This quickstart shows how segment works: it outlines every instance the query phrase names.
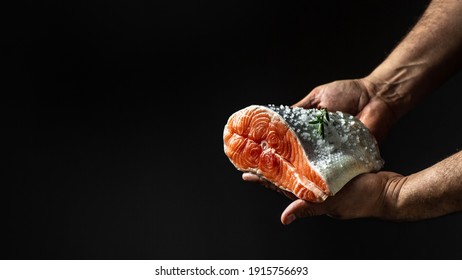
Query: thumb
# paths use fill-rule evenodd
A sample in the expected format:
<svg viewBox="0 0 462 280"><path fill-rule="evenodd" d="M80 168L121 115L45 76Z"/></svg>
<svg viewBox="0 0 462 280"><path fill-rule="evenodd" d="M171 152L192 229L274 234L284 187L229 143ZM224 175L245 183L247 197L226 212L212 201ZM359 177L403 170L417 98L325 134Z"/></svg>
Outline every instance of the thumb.
<svg viewBox="0 0 462 280"><path fill-rule="evenodd" d="M375 137L380 144L386 137L394 122L394 118L392 113L389 113L389 109L385 105L381 103L376 103L375 106L366 106L357 116L362 123L366 126Z"/></svg>
<svg viewBox="0 0 462 280"><path fill-rule="evenodd" d="M281 222L285 225L292 223L296 218L311 217L326 214L326 211L324 203L311 203L301 199L298 199L290 204L284 211L281 216Z"/></svg>

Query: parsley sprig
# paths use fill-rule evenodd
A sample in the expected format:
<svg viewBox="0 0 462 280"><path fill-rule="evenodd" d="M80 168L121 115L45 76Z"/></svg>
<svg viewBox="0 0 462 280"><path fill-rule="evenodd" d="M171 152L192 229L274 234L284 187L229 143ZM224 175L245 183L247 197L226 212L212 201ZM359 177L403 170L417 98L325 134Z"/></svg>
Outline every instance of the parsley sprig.
<svg viewBox="0 0 462 280"><path fill-rule="evenodd" d="M329 124L328 122L330 121L328 112L326 108L319 108L320 114L316 116L313 120L309 122L309 124L316 125L317 125L317 131L322 137L324 140L324 125L328 126Z"/></svg>

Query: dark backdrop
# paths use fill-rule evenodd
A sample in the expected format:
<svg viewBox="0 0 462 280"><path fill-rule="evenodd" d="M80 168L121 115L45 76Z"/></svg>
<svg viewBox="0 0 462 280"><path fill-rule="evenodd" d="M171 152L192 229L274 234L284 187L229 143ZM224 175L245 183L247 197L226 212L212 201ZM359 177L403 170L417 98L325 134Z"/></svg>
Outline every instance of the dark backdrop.
<svg viewBox="0 0 462 280"><path fill-rule="evenodd" d="M145 2L137 1L37 1L2 4L1 67L2 156L1 196L4 209L1 214L2 245L0 255L4 259L387 259L462 258L462 215L456 214L421 222L396 223L370 219L343 221L322 217L300 220L289 226L280 225L279 218L289 199L258 185L242 182L239 174L223 153L222 131L229 115L249 104L292 104L302 98L315 86L338 79L363 77L380 63L417 20L429 1L181 1ZM459 132L462 77L459 73L399 123L381 147L387 170L409 174L431 165L458 150L462 139Z"/></svg>

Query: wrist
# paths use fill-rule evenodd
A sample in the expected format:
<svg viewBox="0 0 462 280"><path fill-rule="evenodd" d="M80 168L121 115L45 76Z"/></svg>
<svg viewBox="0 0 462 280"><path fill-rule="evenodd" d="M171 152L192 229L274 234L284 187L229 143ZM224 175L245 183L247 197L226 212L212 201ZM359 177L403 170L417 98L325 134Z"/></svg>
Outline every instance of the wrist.
<svg viewBox="0 0 462 280"><path fill-rule="evenodd" d="M374 96L384 101L388 106L396 117L396 120L400 118L413 108L417 103L442 83L442 72L429 57L415 56L411 50L403 51L402 48L395 51L381 64L376 68L367 76L363 78Z"/></svg>
<svg viewBox="0 0 462 280"><path fill-rule="evenodd" d="M399 67L393 68L388 65L381 65L363 79L368 90L373 98L380 99L389 109L395 121L399 119L404 115L412 108L421 92L419 88L419 70L417 66L407 67Z"/></svg>
<svg viewBox="0 0 462 280"><path fill-rule="evenodd" d="M396 174L392 176L384 178L385 182L384 181L385 187L382 196L382 204L379 208L378 217L383 219L390 220L400 221L401 220L406 220L405 213L403 210L405 206L403 196L404 196L402 191L406 186L409 177Z"/></svg>

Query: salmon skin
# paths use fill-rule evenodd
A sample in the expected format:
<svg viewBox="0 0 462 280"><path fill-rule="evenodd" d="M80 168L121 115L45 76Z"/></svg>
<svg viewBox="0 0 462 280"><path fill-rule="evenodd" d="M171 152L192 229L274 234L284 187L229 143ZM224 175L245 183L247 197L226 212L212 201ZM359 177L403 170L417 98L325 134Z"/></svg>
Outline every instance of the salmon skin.
<svg viewBox="0 0 462 280"><path fill-rule="evenodd" d="M351 115L340 112L327 112L315 109L292 108L288 106L262 105L251 105L236 112L230 116L224 129L224 152L234 166L240 171L253 173L267 180L281 189L292 193L299 198L313 202L322 202L329 196L335 195L342 187L359 174L377 171L383 167L384 162L380 154L376 139L359 120ZM315 120L320 120L324 123L320 125Z"/></svg>

